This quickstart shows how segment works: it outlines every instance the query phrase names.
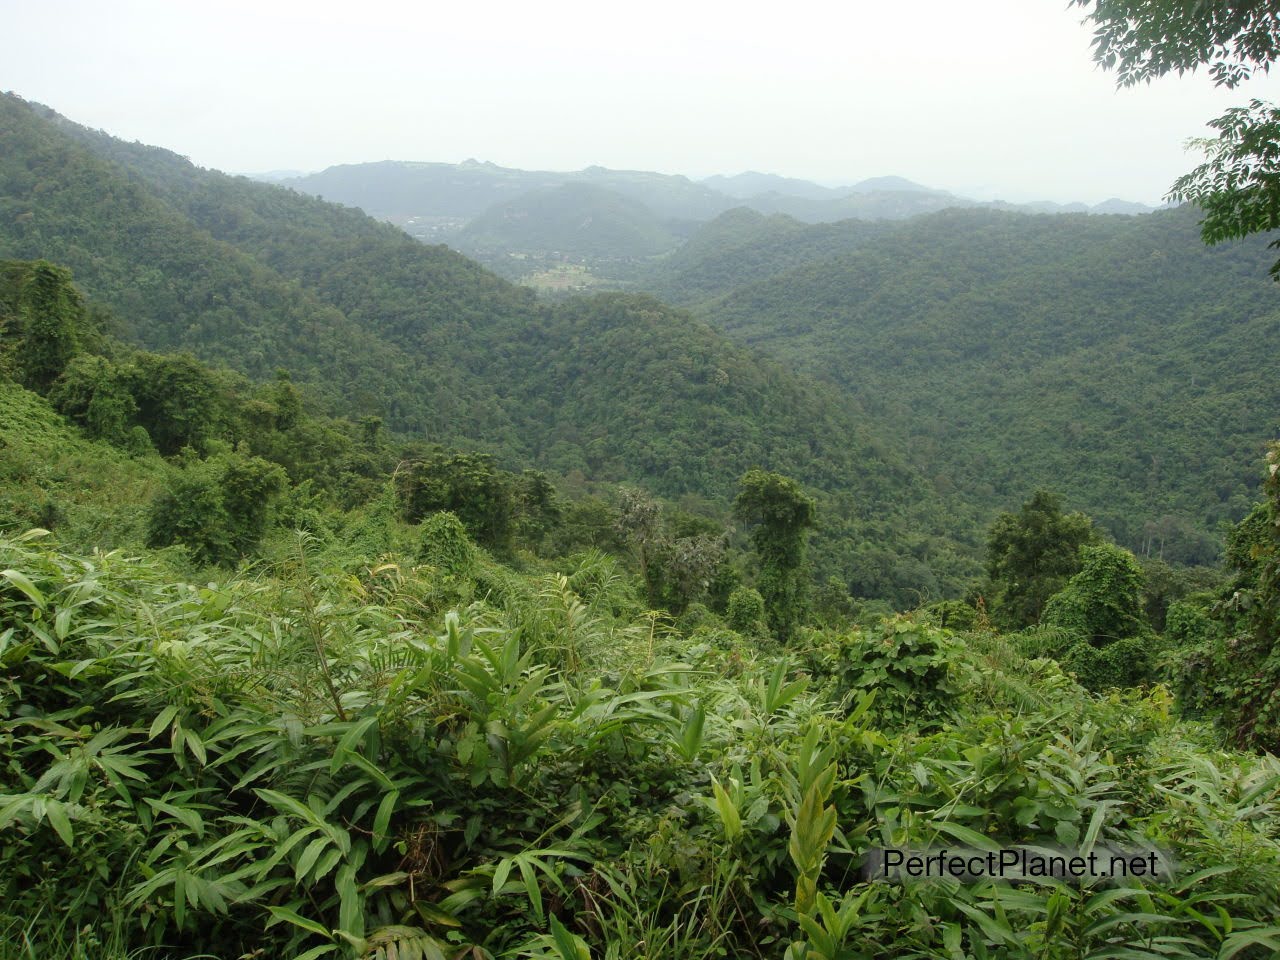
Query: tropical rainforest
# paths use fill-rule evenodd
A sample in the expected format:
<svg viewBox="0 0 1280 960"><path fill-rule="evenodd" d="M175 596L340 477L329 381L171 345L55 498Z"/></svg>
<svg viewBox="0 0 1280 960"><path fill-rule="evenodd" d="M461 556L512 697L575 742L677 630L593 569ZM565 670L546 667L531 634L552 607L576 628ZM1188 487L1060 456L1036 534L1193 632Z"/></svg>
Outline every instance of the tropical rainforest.
<svg viewBox="0 0 1280 960"><path fill-rule="evenodd" d="M607 211L599 231L575 239L643 258L620 291L544 299L449 248L300 191L205 170L164 149L123 142L8 94L0 119L0 958L48 958L634 958L1264 958L1280 953L1280 456L1274 343L1280 319L1265 240L1205 249L1191 207L1131 216L956 208L905 219L810 223L774 212L714 207L675 227L618 185L654 185L656 174L542 183L466 209L471 237L506 252L510 220L531 236ZM1159 854L1160 874L885 880L871 866L888 851L1003 851Z"/></svg>

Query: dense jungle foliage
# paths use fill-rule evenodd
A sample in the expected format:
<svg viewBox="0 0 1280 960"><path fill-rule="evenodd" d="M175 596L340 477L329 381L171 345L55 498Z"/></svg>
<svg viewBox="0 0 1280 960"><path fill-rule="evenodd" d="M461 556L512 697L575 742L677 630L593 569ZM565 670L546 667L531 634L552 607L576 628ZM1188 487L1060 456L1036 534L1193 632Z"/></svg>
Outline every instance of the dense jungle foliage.
<svg viewBox="0 0 1280 960"><path fill-rule="evenodd" d="M1216 248L1202 246L1194 208L1180 208L1142 216L1028 215L994 211L954 210L874 229L855 223L808 227L783 219L736 215L709 226L674 257L654 287L741 341L768 351L839 387L942 493L978 508L983 519L1044 485L1060 491L1134 552L1183 564L1212 564L1218 560L1224 525L1241 520L1256 496L1266 440L1277 437L1280 377L1273 355L1257 346L1280 337L1280 319L1265 238Z"/></svg>
<svg viewBox="0 0 1280 960"><path fill-rule="evenodd" d="M988 534L989 570L969 603L953 601L885 617L812 583L804 559L807 531L825 522L820 508L794 480L758 469L742 475L732 513L750 534L749 553L719 525L626 488L609 498L565 499L543 474L504 472L488 455L397 441L372 417L354 423L311 412L286 373L258 385L185 356L143 353L113 340L62 266L7 262L0 291L0 367L3 383L0 555L0 957L94 957L716 957L1267 957L1280 948L1280 764L1254 750L1280 744L1280 683L1273 646L1280 595L1280 480L1231 537L1225 578L1205 583L1140 563L1047 492L998 518ZM1158 847L1177 864L1173 878L1031 883L885 882L864 874L863 856L879 848L994 848L1046 844L1085 852Z"/></svg>
<svg viewBox="0 0 1280 960"><path fill-rule="evenodd" d="M0 426L0 959L315 958L456 960L753 957L760 960L1266 958L1280 950L1280 445L1259 463L1277 405L1263 350L1278 314L1251 281L1261 250L1218 251L1219 279L1191 249L1192 216L1036 220L989 212L948 214L893 229L836 223L817 235L778 218L728 218L716 227L750 259L754 235L790 237L791 272L710 303L711 315L836 381L819 385L732 344L709 325L645 295L615 294L546 304L446 249L427 247L353 210L204 170L159 149L121 143L6 95L0 103ZM1112 878L889 882L871 874L878 850L1003 850L1017 844L1087 854L1159 850L1168 872ZM1068 438L1024 435L1012 405L1050 424L1079 398L1089 400ZM732 263L706 237L689 243L715 291ZM911 466L891 450L894 430L912 436ZM843 256L808 262L830 240ZM806 300L803 281L834 283Z"/></svg>

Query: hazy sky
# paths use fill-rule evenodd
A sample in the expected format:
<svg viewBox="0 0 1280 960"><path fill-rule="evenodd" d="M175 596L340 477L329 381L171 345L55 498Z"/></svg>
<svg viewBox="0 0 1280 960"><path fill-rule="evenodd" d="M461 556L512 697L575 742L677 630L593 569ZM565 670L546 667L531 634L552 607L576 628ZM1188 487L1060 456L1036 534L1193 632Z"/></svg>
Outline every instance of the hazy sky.
<svg viewBox="0 0 1280 960"><path fill-rule="evenodd" d="M1235 91L1216 91L1205 73L1124 91L1092 63L1081 11L1060 0L952 0L735 3L657 0L625 4L588 0L284 2L132 2L125 0L0 0L6 35L0 87L48 105L78 122L183 153L200 165L238 172L320 168L337 163L388 159L458 161L471 157L517 167L568 170L594 164L701 176L754 169L834 183L893 173L980 198L1099 201L1112 196L1157 203L1173 179L1196 162L1182 145L1228 106L1256 97L1280 100L1280 79L1261 78Z"/></svg>

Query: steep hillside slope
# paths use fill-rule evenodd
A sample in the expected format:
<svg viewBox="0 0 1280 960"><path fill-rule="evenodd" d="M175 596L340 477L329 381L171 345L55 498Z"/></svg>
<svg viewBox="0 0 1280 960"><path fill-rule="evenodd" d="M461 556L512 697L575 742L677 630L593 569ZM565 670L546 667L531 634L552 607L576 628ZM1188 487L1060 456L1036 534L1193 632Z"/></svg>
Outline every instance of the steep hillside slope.
<svg viewBox="0 0 1280 960"><path fill-rule="evenodd" d="M15 535L31 528L57 528L63 543L85 550L141 544L145 536L146 510L150 500L164 487L165 468L158 455L131 456L106 443L87 439L53 410L43 398L0 376L0 530Z"/></svg>
<svg viewBox="0 0 1280 960"><path fill-rule="evenodd" d="M1015 501L1036 485L1055 487L1136 549L1188 561L1211 560L1219 523L1242 516L1253 498L1265 439L1274 436L1280 412L1280 361L1264 346L1280 337L1280 292L1268 280L1265 241L1206 249L1199 240L1195 211L1182 209L1142 217L1038 216L980 211L951 211L897 227L855 251L736 289L704 314L731 335L796 363L842 387L883 428L904 438L912 461L966 501L990 511Z"/></svg>
<svg viewBox="0 0 1280 960"><path fill-rule="evenodd" d="M393 409L415 384L415 361L295 282L286 279L259 258L220 237L173 204L153 184L90 149L67 122L48 111L6 95L0 101L0 255L21 260L45 258L71 267L78 281L92 296L113 308L127 326L119 332L131 341L159 350L188 349L261 379L281 366L291 369L331 406L341 403L356 412L374 413ZM211 197L204 200L208 221L240 217L217 209ZM113 143L106 136L83 131L83 137L100 144ZM404 427L419 426L410 415L399 420Z"/></svg>

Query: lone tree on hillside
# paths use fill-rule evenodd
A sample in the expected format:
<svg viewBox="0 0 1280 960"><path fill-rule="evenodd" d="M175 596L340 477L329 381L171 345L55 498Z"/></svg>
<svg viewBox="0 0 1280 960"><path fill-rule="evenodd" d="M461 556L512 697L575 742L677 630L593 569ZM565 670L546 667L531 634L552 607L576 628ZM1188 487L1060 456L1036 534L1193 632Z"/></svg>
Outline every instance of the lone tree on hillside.
<svg viewBox="0 0 1280 960"><path fill-rule="evenodd" d="M22 340L17 353L17 360L26 386L45 393L67 366L77 350L77 328L83 324L84 308L80 296L72 285L70 271L41 259L34 263L21 289L19 304Z"/></svg>
<svg viewBox="0 0 1280 960"><path fill-rule="evenodd" d="M1080 568L1080 547L1096 541L1097 535L1089 518L1081 513L1062 514L1060 496L1041 489L1015 513L1006 512L996 518L988 537L988 577L991 587L990 603L995 619L1003 626L1016 629L1037 623L1050 597L1057 593Z"/></svg>
<svg viewBox="0 0 1280 960"><path fill-rule="evenodd" d="M807 613L807 593L803 567L804 563L806 532L816 524L816 502L806 495L795 481L787 477L753 468L743 476L734 506L735 517L746 523L755 525L751 536L760 564L759 591L764 599L769 626L778 640L787 641Z"/></svg>

